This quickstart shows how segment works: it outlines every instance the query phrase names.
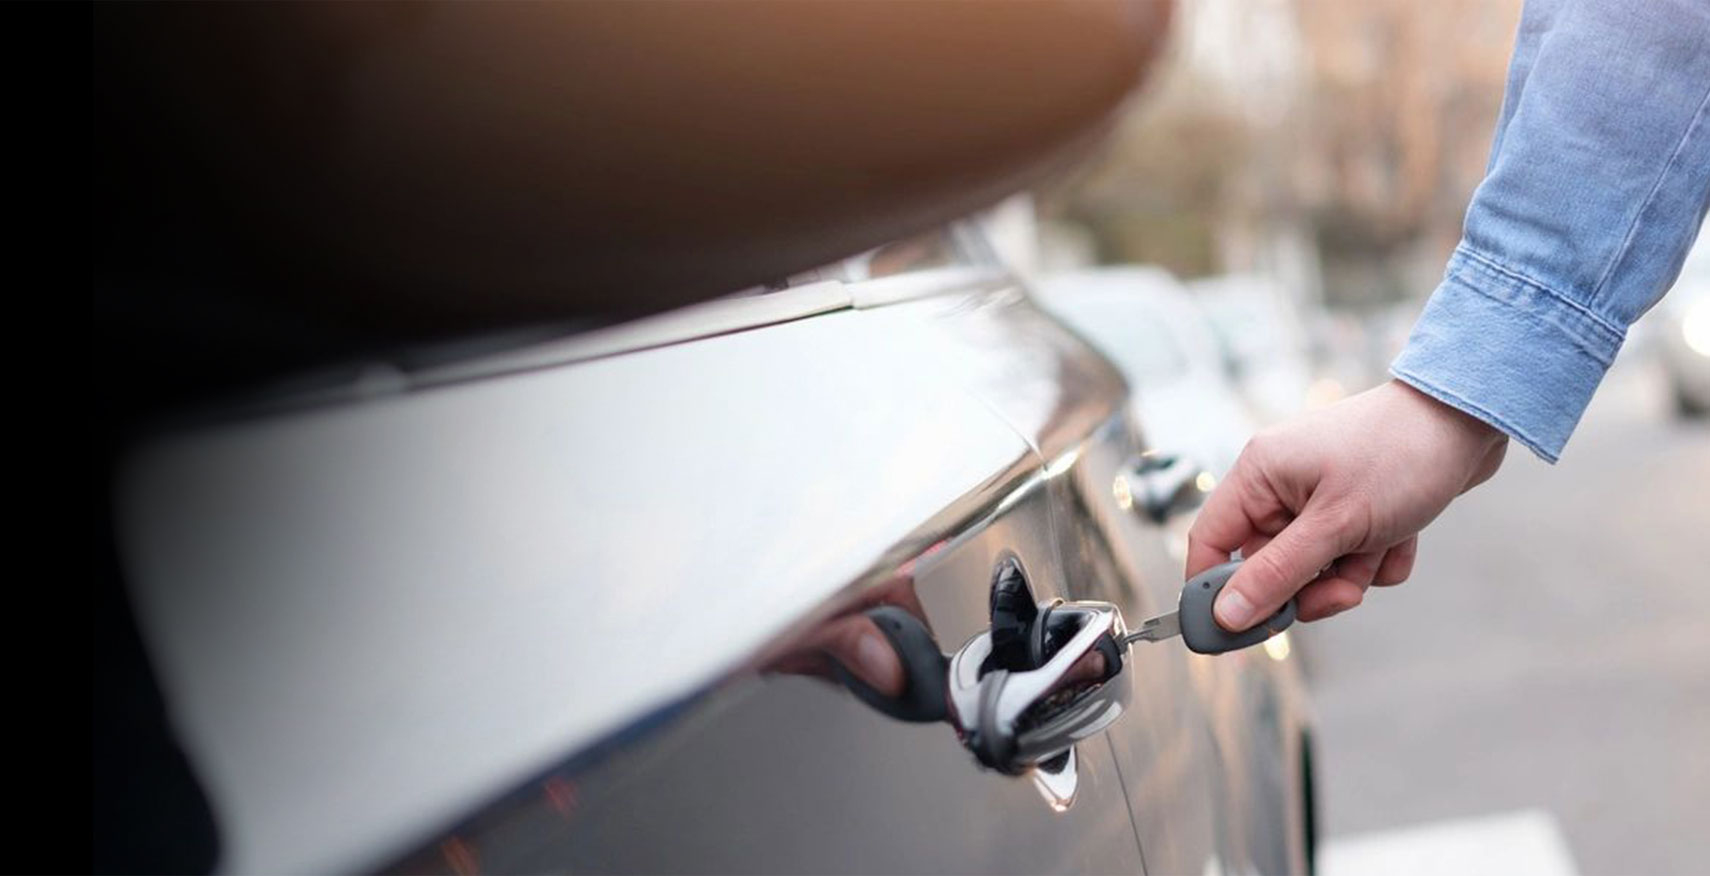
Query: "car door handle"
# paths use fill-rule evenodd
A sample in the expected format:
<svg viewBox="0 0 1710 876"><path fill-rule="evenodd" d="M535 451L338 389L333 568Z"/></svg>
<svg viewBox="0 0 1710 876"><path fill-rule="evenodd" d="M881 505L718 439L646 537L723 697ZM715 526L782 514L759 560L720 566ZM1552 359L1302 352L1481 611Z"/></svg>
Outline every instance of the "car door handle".
<svg viewBox="0 0 1710 876"><path fill-rule="evenodd" d="M870 708L896 720L924 723L943 721L953 728L960 742L986 767L1010 775L1030 777L1049 805L1061 812L1073 803L1078 785L1076 744L1106 729L1126 711L1131 695L1126 624L1117 605L1098 601L1037 601L1018 557L1007 553L994 568L990 598L991 627L972 638L951 658L941 653L923 616L896 604L879 605L861 613L888 642L903 671L902 692L887 696L860 679L833 654L830 674ZM775 660L777 665L803 666L800 653L787 651Z"/></svg>
<svg viewBox="0 0 1710 876"><path fill-rule="evenodd" d="M1131 694L1123 618L1115 605L1096 601L1056 602L1041 606L1034 626L1042 659L1033 669L995 668L991 631L975 636L950 660L949 697L954 720L974 754L988 768L1015 775L1072 754L1073 745L1105 729L1126 711Z"/></svg>
<svg viewBox="0 0 1710 876"><path fill-rule="evenodd" d="M1191 457L1183 454L1149 452L1132 461L1117 479L1115 492L1119 502L1157 523L1163 523L1175 516L1193 511L1203 504L1215 482L1209 471Z"/></svg>

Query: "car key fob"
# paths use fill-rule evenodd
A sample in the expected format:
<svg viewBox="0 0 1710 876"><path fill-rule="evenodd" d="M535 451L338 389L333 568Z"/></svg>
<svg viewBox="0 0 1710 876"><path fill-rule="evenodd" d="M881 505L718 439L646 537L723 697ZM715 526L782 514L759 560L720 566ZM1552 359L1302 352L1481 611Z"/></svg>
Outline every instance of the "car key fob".
<svg viewBox="0 0 1710 876"><path fill-rule="evenodd" d="M1211 568L1190 579L1181 592L1178 608L1181 638L1189 649L1201 654L1220 654L1258 644L1289 627L1296 619L1297 607L1292 597L1275 613L1258 624L1240 633L1231 633L1218 624L1213 615L1213 607L1216 597L1241 565L1239 560Z"/></svg>

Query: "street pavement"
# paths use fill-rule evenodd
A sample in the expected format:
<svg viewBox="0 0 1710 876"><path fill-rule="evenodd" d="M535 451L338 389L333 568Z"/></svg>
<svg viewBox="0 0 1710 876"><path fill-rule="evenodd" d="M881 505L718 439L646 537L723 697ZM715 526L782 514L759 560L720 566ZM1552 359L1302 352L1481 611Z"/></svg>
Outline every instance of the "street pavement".
<svg viewBox="0 0 1710 876"><path fill-rule="evenodd" d="M1421 826L1456 823L1555 825L1577 873L1710 873L1710 426L1674 419L1659 370L1641 357L1619 361L1558 466L1550 467L1514 445L1500 474L1455 504L1423 536L1413 579L1398 588L1372 590L1361 609L1297 631L1317 709L1320 815L1333 848L1358 849L1368 867L1389 847L1417 859L1417 847L1381 839L1447 835ZM1501 852L1499 840L1473 857Z"/></svg>

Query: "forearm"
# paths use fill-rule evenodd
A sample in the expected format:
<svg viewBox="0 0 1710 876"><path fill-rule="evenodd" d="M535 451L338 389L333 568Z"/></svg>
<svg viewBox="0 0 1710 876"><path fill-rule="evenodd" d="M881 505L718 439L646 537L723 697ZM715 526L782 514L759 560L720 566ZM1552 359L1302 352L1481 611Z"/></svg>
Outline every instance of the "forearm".
<svg viewBox="0 0 1710 876"><path fill-rule="evenodd" d="M1556 459L1623 341L1628 327L1666 292L1702 223L1710 194L1710 5L1700 0L1572 0L1534 3L1526 7L1489 170L1468 208L1464 238L1392 372L1403 381L1502 430L1548 460Z"/></svg>

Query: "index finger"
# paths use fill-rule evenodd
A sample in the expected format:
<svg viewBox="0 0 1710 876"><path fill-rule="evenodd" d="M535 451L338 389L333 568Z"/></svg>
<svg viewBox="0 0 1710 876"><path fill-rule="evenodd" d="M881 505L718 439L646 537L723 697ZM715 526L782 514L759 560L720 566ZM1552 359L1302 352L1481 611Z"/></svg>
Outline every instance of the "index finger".
<svg viewBox="0 0 1710 876"><path fill-rule="evenodd" d="M1254 537L1264 535L1244 508L1240 497L1241 487L1239 470L1233 470L1211 493L1189 531L1186 565L1186 577L1190 578L1209 568L1229 561L1232 554Z"/></svg>

